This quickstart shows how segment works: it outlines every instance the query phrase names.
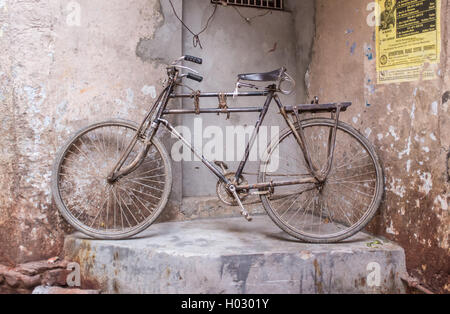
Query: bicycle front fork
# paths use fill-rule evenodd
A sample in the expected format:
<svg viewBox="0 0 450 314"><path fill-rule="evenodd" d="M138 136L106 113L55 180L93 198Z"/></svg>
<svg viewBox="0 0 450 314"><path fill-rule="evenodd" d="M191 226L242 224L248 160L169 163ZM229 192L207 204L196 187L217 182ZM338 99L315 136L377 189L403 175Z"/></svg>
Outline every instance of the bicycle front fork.
<svg viewBox="0 0 450 314"><path fill-rule="evenodd" d="M156 101L152 109L150 110L141 124L134 137L108 176L107 181L112 184L121 178L135 171L143 162L152 144L152 140L156 133L160 124L159 119L169 100L169 96L173 90L175 79L176 81L176 74L175 77L171 78L168 85L160 95ZM128 166L124 167L126 161L139 140L143 140L143 147L135 158ZM156 112L156 116L152 118L153 112Z"/></svg>
<svg viewBox="0 0 450 314"><path fill-rule="evenodd" d="M107 178L108 182L112 184L117 181L121 178L133 172L141 166L145 159L152 144L152 139L155 134L158 127L157 123L153 122L149 130L146 135L142 135L142 130L143 126L137 131L135 136L127 148L124 152L119 160L115 165L113 169L110 173ZM125 163L138 141L144 137L143 146L136 157L130 164L125 167L124 166Z"/></svg>

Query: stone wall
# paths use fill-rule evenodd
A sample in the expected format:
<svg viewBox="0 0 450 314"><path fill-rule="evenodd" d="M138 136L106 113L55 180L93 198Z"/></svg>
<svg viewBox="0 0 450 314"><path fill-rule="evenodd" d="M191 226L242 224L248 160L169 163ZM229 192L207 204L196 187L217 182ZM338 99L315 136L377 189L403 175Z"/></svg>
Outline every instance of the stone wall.
<svg viewBox="0 0 450 314"><path fill-rule="evenodd" d="M68 261L59 261L56 257L48 261L42 261L26 263L13 268L0 265L0 294L15 293L19 293L28 294L32 292L34 288L40 285L45 286L67 286L67 278L70 274L69 265Z"/></svg>

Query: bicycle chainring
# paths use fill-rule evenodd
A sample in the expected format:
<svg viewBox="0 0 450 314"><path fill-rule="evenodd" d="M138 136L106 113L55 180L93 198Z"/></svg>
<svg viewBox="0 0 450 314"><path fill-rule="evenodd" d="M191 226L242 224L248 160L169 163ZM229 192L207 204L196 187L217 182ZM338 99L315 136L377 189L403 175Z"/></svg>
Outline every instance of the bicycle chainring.
<svg viewBox="0 0 450 314"><path fill-rule="evenodd" d="M227 205L232 206L238 206L238 204L236 200L233 195L229 192L225 183L221 181L218 181L216 188L216 192L218 197L220 201ZM242 202L249 195L247 191L242 190L237 192ZM247 185L248 183L242 175L241 175L236 185ZM235 173L228 173L224 176L228 179L233 182L235 179Z"/></svg>

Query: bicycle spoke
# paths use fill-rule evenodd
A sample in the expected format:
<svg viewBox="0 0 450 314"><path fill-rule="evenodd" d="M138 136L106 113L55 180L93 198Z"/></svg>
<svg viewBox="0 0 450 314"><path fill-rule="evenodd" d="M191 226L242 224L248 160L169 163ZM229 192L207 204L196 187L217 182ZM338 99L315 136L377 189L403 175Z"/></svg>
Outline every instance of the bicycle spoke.
<svg viewBox="0 0 450 314"><path fill-rule="evenodd" d="M298 195L291 204L282 215L280 215L281 218L290 210L295 203L301 196L302 195Z"/></svg>
<svg viewBox="0 0 450 314"><path fill-rule="evenodd" d="M348 179L355 178L371 174L376 174L376 172L374 171L366 173L362 174L359 174L354 176L342 178L340 178L338 179L344 180ZM329 177L332 178L337 178L335 177Z"/></svg>
<svg viewBox="0 0 450 314"><path fill-rule="evenodd" d="M139 224L139 222L133 214L133 212L128 206L125 201L124 203L125 207L126 207L133 218L135 220L136 224ZM134 205L134 201L131 198L127 190L122 189L122 191L124 191L128 198L129 199L133 202Z"/></svg>
<svg viewBox="0 0 450 314"><path fill-rule="evenodd" d="M358 190L355 190L350 188L346 185L344 184L339 185L350 190L364 196L372 198L372 195L362 192Z"/></svg>
<svg viewBox="0 0 450 314"><path fill-rule="evenodd" d="M136 196L133 192L134 191L130 191L131 193L135 198L149 213L150 214L152 214L152 211L149 210L145 204L143 204L139 197ZM154 204L150 202L149 202L151 205L156 206L156 204ZM154 210L154 208L150 208L153 210Z"/></svg>
<svg viewBox="0 0 450 314"><path fill-rule="evenodd" d="M124 228L124 223L123 219L124 217L129 227L132 226L128 219L129 218L125 215L125 211L123 210L122 203L125 205L126 205L121 196L120 193L119 194L117 190L117 194L116 194L119 201L119 203L121 210L122 228L123 230Z"/></svg>
<svg viewBox="0 0 450 314"><path fill-rule="evenodd" d="M135 180L127 179L125 179L126 181L135 183L142 186L146 187L150 189L156 190L162 192L164 191L161 189L156 188L142 183Z"/></svg>
<svg viewBox="0 0 450 314"><path fill-rule="evenodd" d="M365 158L370 157L365 151L360 151L355 155L354 155L350 161L345 164L344 164L340 166L335 167L336 171L338 169L340 169L349 165L353 163L354 162L356 157L360 155L358 154L365 153L367 154L363 157L359 159L361 160ZM339 164L338 162L337 164Z"/></svg>
<svg viewBox="0 0 450 314"><path fill-rule="evenodd" d="M96 220L100 214L103 210L103 209L108 197L108 194L103 201L102 205L99 208L99 210L97 214L94 219L94 220L90 226L92 228ZM105 191L105 194L107 194L107 191ZM109 192L110 187L109 189L107 189Z"/></svg>
<svg viewBox="0 0 450 314"><path fill-rule="evenodd" d="M365 206L365 204L361 204L361 201L359 200L354 199L352 196L347 195L345 195L353 201L353 205L352 203L350 203L344 199L340 199L343 201L349 206L355 208L355 204L356 206L359 202L359 204ZM343 198L343 196L341 191L335 190L331 188L331 189L335 191L337 195L340 194L341 194Z"/></svg>
<svg viewBox="0 0 450 314"><path fill-rule="evenodd" d="M129 189L135 192L151 197L158 200L158 201L160 200L156 197L150 194L145 193L143 192L129 187L128 189Z"/></svg>
<svg viewBox="0 0 450 314"><path fill-rule="evenodd" d="M85 157L91 164L94 168L94 169L98 169L98 167L85 153L81 150L80 150L76 144L73 144L73 145L79 152L83 154L84 157L85 155Z"/></svg>
<svg viewBox="0 0 450 314"><path fill-rule="evenodd" d="M121 202L119 202L119 200L115 190L113 190L113 195L115 199L116 202L115 203L119 205L120 211L120 215L122 230L124 229L123 212L123 210L121 206Z"/></svg>
<svg viewBox="0 0 450 314"><path fill-rule="evenodd" d="M314 195L313 195L307 200L306 205L304 208L303 213L300 220L302 220L305 216L306 218L307 209L308 211L309 206L313 200L314 199ZM302 207L299 207L292 217L291 216L291 220L296 216Z"/></svg>
<svg viewBox="0 0 450 314"><path fill-rule="evenodd" d="M164 166L159 167L148 171L147 171L143 173L141 173L142 175L146 174L151 173L158 170L164 169Z"/></svg>
<svg viewBox="0 0 450 314"><path fill-rule="evenodd" d="M296 195L297 194L293 194L289 196L288 196L284 202L278 207L281 208L283 204L284 205L287 201L288 202L290 197L295 197ZM299 197L298 195L297 197Z"/></svg>

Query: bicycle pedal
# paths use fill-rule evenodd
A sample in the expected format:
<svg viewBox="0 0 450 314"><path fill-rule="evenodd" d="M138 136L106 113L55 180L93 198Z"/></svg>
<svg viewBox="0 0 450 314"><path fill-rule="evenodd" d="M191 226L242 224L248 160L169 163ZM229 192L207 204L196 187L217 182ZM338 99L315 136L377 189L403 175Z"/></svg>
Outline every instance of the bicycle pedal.
<svg viewBox="0 0 450 314"><path fill-rule="evenodd" d="M253 219L251 215L246 211L242 212L241 211L241 215L249 222L251 222Z"/></svg>

